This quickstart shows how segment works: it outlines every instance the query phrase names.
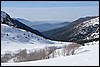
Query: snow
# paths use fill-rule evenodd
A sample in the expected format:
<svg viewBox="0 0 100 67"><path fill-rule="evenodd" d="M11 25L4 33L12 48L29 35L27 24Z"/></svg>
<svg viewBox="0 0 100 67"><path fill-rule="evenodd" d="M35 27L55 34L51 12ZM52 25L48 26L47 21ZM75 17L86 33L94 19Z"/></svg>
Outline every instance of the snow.
<svg viewBox="0 0 100 67"><path fill-rule="evenodd" d="M90 36L92 37L95 36L95 38L99 38L99 33L94 33Z"/></svg>
<svg viewBox="0 0 100 67"><path fill-rule="evenodd" d="M99 45L90 45L88 46L84 46L80 47L80 51L79 52L78 51L76 55L64 56L59 57L55 58L53 58L42 60L33 61L25 62L11 63L1 63L1 66L99 66Z"/></svg>
<svg viewBox="0 0 100 67"><path fill-rule="evenodd" d="M94 26L95 24L99 24L99 17L89 20L88 20L84 22L83 22L76 26L76 28L79 28L81 30L86 28L87 27L92 26L90 25Z"/></svg>
<svg viewBox="0 0 100 67"><path fill-rule="evenodd" d="M3 18L6 18L7 16L7 14L3 11L1 11L1 22L3 22Z"/></svg>
<svg viewBox="0 0 100 67"><path fill-rule="evenodd" d="M3 54L7 51L15 52L16 51L20 49L25 49L25 48L29 50L30 49L37 49L42 48L46 46L52 46L53 45L61 47L59 46L63 45L66 45L70 43L71 42L63 42L53 41L46 39L44 39L44 38L34 34L30 32L26 32L26 31L21 29L15 28L11 26L11 27L7 25L3 24L1 24L1 54ZM8 37L7 35L8 33ZM25 38L26 37L28 38Z"/></svg>
<svg viewBox="0 0 100 67"><path fill-rule="evenodd" d="M98 45L99 43L99 41L92 41L94 42L85 43L85 45L92 45L90 44L94 45Z"/></svg>
<svg viewBox="0 0 100 67"><path fill-rule="evenodd" d="M2 18L6 18L7 14L3 11L1 11L1 16Z"/></svg>
<svg viewBox="0 0 100 67"><path fill-rule="evenodd" d="M91 25L95 26L93 25L98 24L99 24L99 17L96 18L83 22L85 25L87 27ZM83 24L83 26L84 26L84 25Z"/></svg>
<svg viewBox="0 0 100 67"><path fill-rule="evenodd" d="M93 38L98 38L99 37L99 31L98 30L99 30L99 17L85 21L79 24L75 27L77 30L78 31L78 34L81 34L84 35L91 31L88 30L88 27L89 29L92 29L92 33L90 33L90 35L88 34L89 35L87 38L84 39L93 39ZM96 28L96 30L93 30L94 29ZM92 28L94 28L92 29ZM77 35L77 34L76 34Z"/></svg>

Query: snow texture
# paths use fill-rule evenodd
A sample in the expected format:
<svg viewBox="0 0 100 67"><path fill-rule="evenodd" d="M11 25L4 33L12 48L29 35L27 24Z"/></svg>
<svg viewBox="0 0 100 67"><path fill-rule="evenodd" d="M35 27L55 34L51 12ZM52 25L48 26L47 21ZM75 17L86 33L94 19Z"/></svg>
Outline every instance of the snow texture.
<svg viewBox="0 0 100 67"><path fill-rule="evenodd" d="M79 52L75 55L66 56L62 56L60 57L54 58L43 60L33 61L25 62L11 63L1 63L2 66L99 66L99 44L98 46L99 43L96 44L98 45L94 45L84 46L80 47L80 48Z"/></svg>
<svg viewBox="0 0 100 67"><path fill-rule="evenodd" d="M39 48L50 45L59 45L57 46L61 45L70 44L67 42L68 43L64 42L59 42L53 41L46 39L44 39L44 38L34 34L35 33L28 32L24 30L20 29L10 26L3 24L1 24L1 54L3 54L7 51L13 51L11 52L21 49L26 49L24 48L28 49L32 49L35 48L33 49Z"/></svg>

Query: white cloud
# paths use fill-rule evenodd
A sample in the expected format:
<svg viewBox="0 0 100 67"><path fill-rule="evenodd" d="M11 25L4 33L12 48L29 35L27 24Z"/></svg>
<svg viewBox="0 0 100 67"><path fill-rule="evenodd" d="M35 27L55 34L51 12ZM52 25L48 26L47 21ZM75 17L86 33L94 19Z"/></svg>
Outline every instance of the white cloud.
<svg viewBox="0 0 100 67"><path fill-rule="evenodd" d="M31 21L38 20L42 19L41 20L49 19L54 20L62 20L71 21L76 19L80 17L94 15L99 15L99 7L53 7L43 8L45 7L41 8L25 8L11 7L1 7L1 11L2 10L6 12L12 16L10 17L19 17L30 20Z"/></svg>

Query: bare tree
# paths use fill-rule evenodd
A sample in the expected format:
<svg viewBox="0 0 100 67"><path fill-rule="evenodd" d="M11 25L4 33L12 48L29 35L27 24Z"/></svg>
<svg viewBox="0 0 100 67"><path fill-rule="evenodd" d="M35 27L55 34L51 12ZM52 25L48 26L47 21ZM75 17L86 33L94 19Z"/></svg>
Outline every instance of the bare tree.
<svg viewBox="0 0 100 67"><path fill-rule="evenodd" d="M52 53L53 58L55 54L54 51L58 48L54 46L49 46L51 47L45 47L46 55L46 59L49 59L51 57L49 55Z"/></svg>
<svg viewBox="0 0 100 67"><path fill-rule="evenodd" d="M1 58L1 62L5 62L9 61L12 57L10 53L5 53Z"/></svg>
<svg viewBox="0 0 100 67"><path fill-rule="evenodd" d="M65 45L63 51L64 56L65 56L68 55L66 56L70 55L74 55L76 53L74 53L76 49L77 49L82 45L75 43L71 43L73 44Z"/></svg>
<svg viewBox="0 0 100 67"><path fill-rule="evenodd" d="M21 50L20 51L17 55L16 53L17 60L14 62L20 62L27 61L27 50L25 49Z"/></svg>
<svg viewBox="0 0 100 67"><path fill-rule="evenodd" d="M41 50L37 50L33 52L29 53L28 57L28 61L31 61L34 60L32 61L36 60L40 60L45 58L46 57L46 53L44 49L39 49Z"/></svg>
<svg viewBox="0 0 100 67"><path fill-rule="evenodd" d="M60 58L60 51L58 49L57 53Z"/></svg>
<svg viewBox="0 0 100 67"><path fill-rule="evenodd" d="M66 50L66 45L65 45L62 51L62 55L65 56L66 56L66 52L67 48Z"/></svg>

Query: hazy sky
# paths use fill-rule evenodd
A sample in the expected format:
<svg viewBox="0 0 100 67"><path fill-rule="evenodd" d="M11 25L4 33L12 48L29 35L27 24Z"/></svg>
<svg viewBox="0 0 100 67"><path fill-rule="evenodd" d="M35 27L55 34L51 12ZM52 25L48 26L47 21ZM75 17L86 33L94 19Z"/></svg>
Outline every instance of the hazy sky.
<svg viewBox="0 0 100 67"><path fill-rule="evenodd" d="M81 17L92 16L99 15L99 1L1 1L1 10L7 12L11 17L15 18L20 17L18 18L23 18L31 21L38 20L60 20L73 21Z"/></svg>

